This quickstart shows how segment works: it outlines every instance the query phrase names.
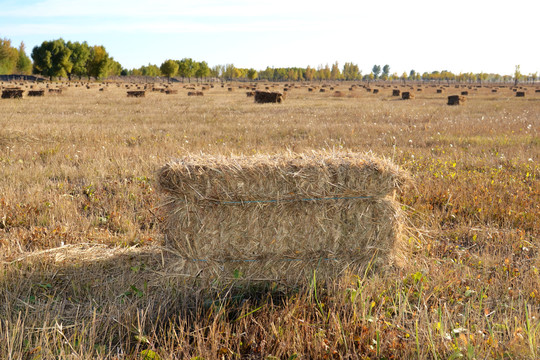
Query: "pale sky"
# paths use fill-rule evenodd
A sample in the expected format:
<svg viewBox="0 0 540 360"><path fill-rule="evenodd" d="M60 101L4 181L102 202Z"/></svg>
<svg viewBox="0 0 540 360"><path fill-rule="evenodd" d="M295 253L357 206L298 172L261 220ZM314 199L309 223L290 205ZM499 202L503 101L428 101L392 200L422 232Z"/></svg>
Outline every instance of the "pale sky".
<svg viewBox="0 0 540 360"><path fill-rule="evenodd" d="M309 0L191 0L85 0L0 0L0 38L9 38L15 47L24 40L29 56L33 47L47 40L86 41L91 45L104 45L108 52L126 68L136 68L149 63L160 65L164 60L189 57L197 61L207 61L210 66L233 63L236 67L262 69L270 67L313 67L338 62L341 68L345 61L356 63L364 74L371 72L372 66L390 64L391 72L447 70L454 72L493 72L501 74L512 74L516 65L520 64L523 75L540 71L540 0L388 0L384 1L338 0L327 1Z"/></svg>

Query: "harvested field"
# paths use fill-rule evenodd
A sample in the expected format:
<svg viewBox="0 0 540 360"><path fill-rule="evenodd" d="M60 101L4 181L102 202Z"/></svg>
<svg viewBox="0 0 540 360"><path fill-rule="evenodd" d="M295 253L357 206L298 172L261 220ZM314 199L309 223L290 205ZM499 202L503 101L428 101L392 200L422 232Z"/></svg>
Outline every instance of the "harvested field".
<svg viewBox="0 0 540 360"><path fill-rule="evenodd" d="M353 97L336 97L316 91L291 91L280 106L254 104L243 91L230 92L219 85L198 99L147 91L144 99L129 99L123 83L100 95L98 90L72 86L61 95L0 101L0 316L0 359L79 358L91 359L138 358L154 353L162 359L223 358L341 358L402 359L417 358L538 359L540 339L540 242L540 95L531 84L525 98L516 98L511 86L479 87L463 106L446 106L447 98L426 85L413 101L399 101L385 89L376 97L362 90ZM163 165L196 156L206 164L217 158L289 157L293 154L368 153L409 173L414 185L391 196L407 219L402 233L407 257L402 266L389 265L360 272L349 270L326 278L324 268L291 274L300 278L290 283L272 276L268 268L255 280L247 267L229 265L209 281L204 272L195 274L178 260L181 250L166 234L165 196L161 195L158 174ZM268 238L275 218L276 229L322 230L352 223L347 217L363 204L343 201L312 213L303 205L280 205L294 221L290 224L278 222L277 209L251 203L252 212L207 205L194 210L192 221L230 219L234 211L247 226L234 228L250 236L260 232L269 249L276 246ZM217 192L223 200L232 191L249 191L247 180L242 187L235 166L227 175L238 188L194 184L189 194ZM200 240L212 243L222 239L214 222L201 230ZM327 243L345 247L352 242L337 231L335 240L327 233ZM317 243L307 235L293 243L301 251ZM329 181L332 192L347 189L346 182ZM251 251L237 244L223 249L230 253ZM317 191L317 182L305 181L306 192ZM343 82L338 89L348 89L353 84ZM269 184L279 181L269 172ZM364 226L374 232L375 223Z"/></svg>

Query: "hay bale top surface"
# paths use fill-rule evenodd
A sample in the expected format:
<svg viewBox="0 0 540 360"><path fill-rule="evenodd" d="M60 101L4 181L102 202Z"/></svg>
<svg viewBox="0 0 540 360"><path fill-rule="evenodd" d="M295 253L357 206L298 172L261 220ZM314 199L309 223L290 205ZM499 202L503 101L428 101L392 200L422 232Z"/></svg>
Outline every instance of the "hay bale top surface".
<svg viewBox="0 0 540 360"><path fill-rule="evenodd" d="M298 154L262 155L252 157L240 156L188 156L169 163L159 170L158 181L162 190L174 196L180 196L189 202L196 201L224 202L267 201L290 201L308 199L319 199L333 197L382 197L402 188L409 183L409 175L394 164L388 161L375 158L367 154L353 153L340 153L315 152L308 154Z"/></svg>

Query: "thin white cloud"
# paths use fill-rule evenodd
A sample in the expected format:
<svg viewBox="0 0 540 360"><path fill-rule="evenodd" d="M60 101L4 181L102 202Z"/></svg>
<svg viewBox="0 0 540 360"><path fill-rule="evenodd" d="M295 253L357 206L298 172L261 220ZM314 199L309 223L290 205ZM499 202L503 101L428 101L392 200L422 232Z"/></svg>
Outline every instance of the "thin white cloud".
<svg viewBox="0 0 540 360"><path fill-rule="evenodd" d="M276 21L258 21L241 23L214 23L187 21L150 21L128 22L109 22L93 23L87 22L83 24L49 24L51 23L41 24L30 23L11 25L0 25L0 33L9 34L12 36L20 36L42 34L43 36L57 34L104 34L117 33L131 34L135 33L156 34L195 33L241 33L247 31L251 33L265 33L269 32L280 33L286 32L290 33L294 32L298 33L308 31L315 31L319 25L315 22L303 20L278 20Z"/></svg>
<svg viewBox="0 0 540 360"><path fill-rule="evenodd" d="M87 17L92 16L113 17L137 17L170 16L217 17L281 16L296 15L310 16L318 13L332 11L332 7L324 9L314 1L301 0L297 1L275 0L271 2L239 0L226 2L211 0L188 1L160 0L149 1L141 0L92 0L84 1L62 0L44 0L31 5L22 5L14 4L5 6L0 16L28 18L33 17L41 18L56 17ZM339 0L341 2L359 4L359 2Z"/></svg>

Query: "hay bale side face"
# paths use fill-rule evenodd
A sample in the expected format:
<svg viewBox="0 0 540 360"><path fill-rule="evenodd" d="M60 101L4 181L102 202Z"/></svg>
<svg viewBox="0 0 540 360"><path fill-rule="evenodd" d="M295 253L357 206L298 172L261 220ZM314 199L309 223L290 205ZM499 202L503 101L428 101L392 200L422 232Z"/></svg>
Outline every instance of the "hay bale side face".
<svg viewBox="0 0 540 360"><path fill-rule="evenodd" d="M400 240L400 207L392 199L391 195L399 184L403 185L408 177L392 164L354 154L326 157L313 155L302 158L289 156L248 158L188 158L167 165L160 170L158 177L160 189L167 194L164 209L166 215L165 230L167 245L175 249L187 268L196 271L205 268L214 271L221 266L227 269L241 268L247 278L268 277L280 279L297 278L309 273L317 266L328 266L328 270L340 272L347 267L355 268L366 267L373 258L376 266L386 264L398 255Z"/></svg>
<svg viewBox="0 0 540 360"><path fill-rule="evenodd" d="M12 98L22 98L23 96L24 91L23 89L15 88L7 88L2 91L2 93L1 98L5 99Z"/></svg>
<svg viewBox="0 0 540 360"><path fill-rule="evenodd" d="M517 91L516 93L516 97L525 97L525 92L521 91Z"/></svg>
<svg viewBox="0 0 540 360"><path fill-rule="evenodd" d="M282 103L284 98L282 93L278 92L260 91L255 91L254 95L254 99L255 103Z"/></svg>
<svg viewBox="0 0 540 360"><path fill-rule="evenodd" d="M146 91L144 90L135 90L131 91L127 91L127 97L145 97Z"/></svg>
<svg viewBox="0 0 540 360"><path fill-rule="evenodd" d="M398 89L393 89L392 94L392 96L399 96L401 95L401 91Z"/></svg>
<svg viewBox="0 0 540 360"><path fill-rule="evenodd" d="M457 95L451 95L453 96L448 96L448 105L464 105L466 101L467 98L465 96Z"/></svg>
<svg viewBox="0 0 540 360"><path fill-rule="evenodd" d="M39 90L32 90L28 91L28 96L31 97L35 97L44 96L45 94L45 90L43 89Z"/></svg>
<svg viewBox="0 0 540 360"><path fill-rule="evenodd" d="M402 99L405 100L414 99L415 97L414 93L408 92L402 92Z"/></svg>

